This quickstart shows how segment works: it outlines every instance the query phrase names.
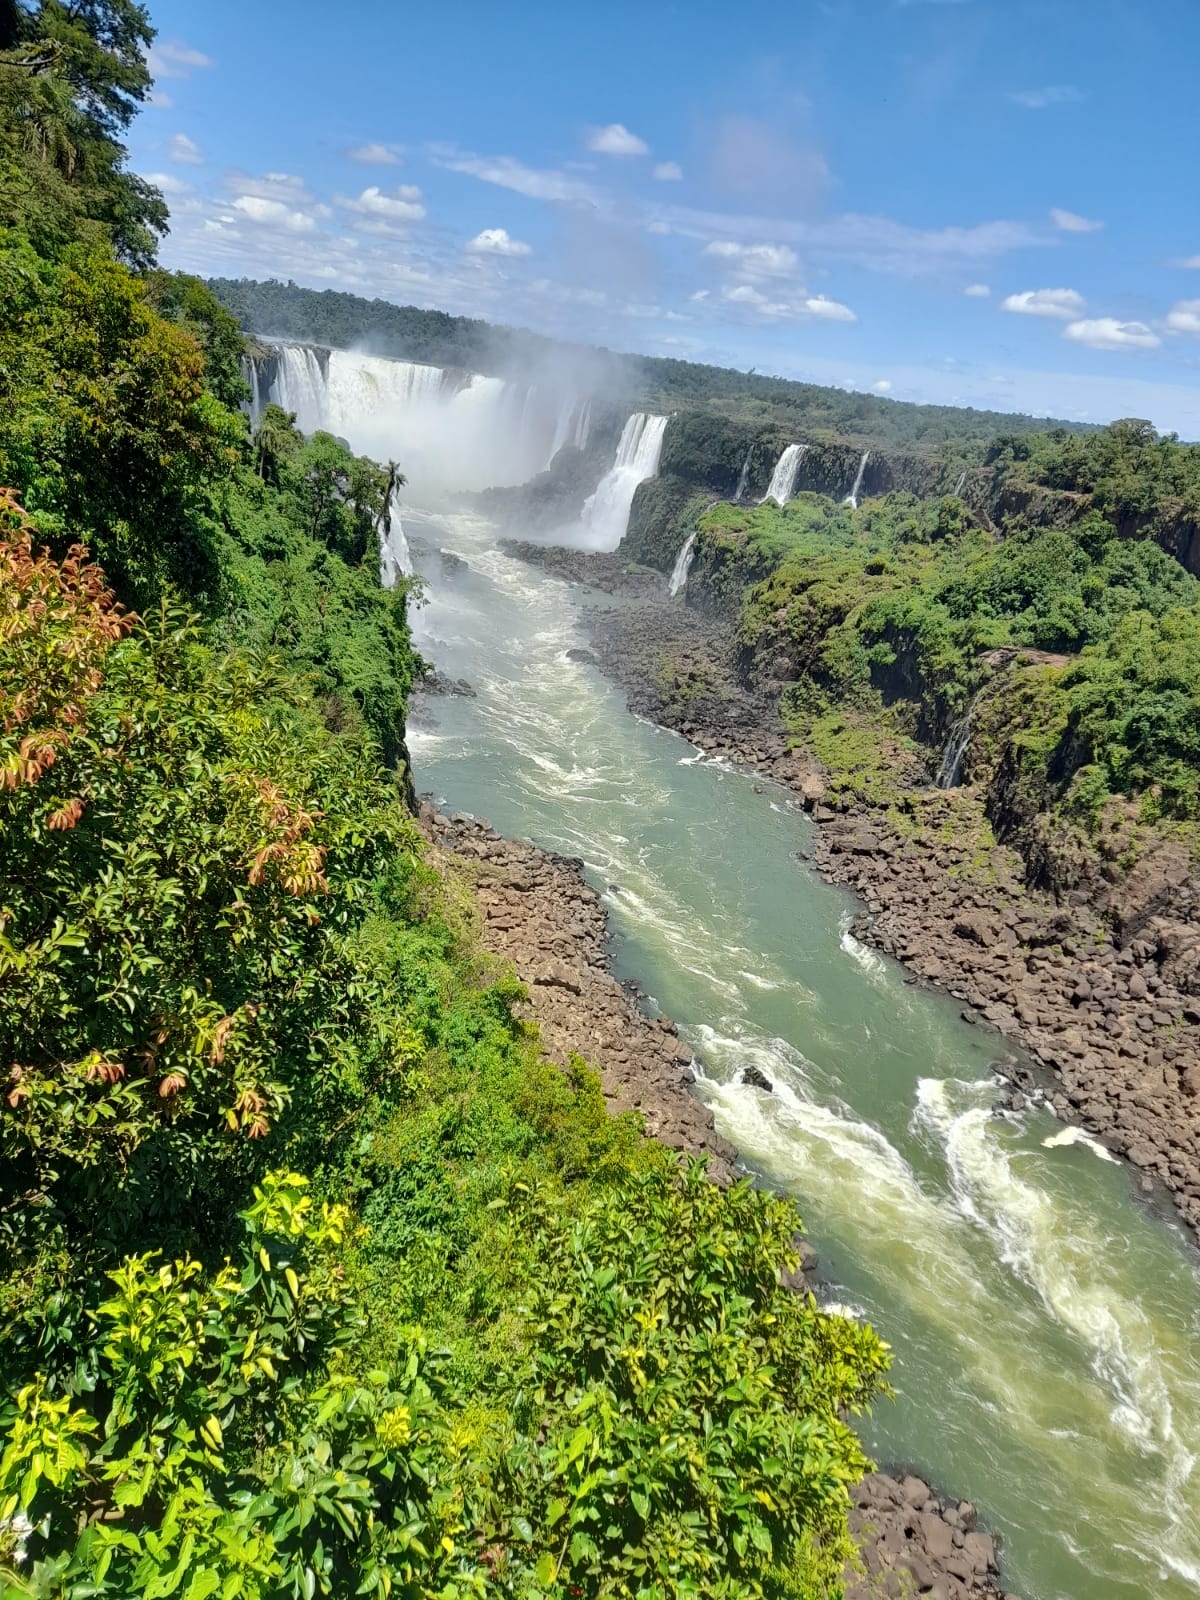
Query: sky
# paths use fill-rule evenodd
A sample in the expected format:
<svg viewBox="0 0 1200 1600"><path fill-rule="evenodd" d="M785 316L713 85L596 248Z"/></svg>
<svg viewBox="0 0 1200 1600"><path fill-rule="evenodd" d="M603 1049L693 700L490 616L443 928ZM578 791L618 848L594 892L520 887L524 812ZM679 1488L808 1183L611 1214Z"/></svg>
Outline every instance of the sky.
<svg viewBox="0 0 1200 1600"><path fill-rule="evenodd" d="M427 0L420 5L374 0L153 0L155 95L130 132L131 165L161 186L173 212L163 263L207 275L274 277L465 314L611 348L698 360L915 400L1102 421L1130 415L1200 440L1200 130L1193 77L1200 54L1200 0L757 0L753 6L695 0Z"/></svg>

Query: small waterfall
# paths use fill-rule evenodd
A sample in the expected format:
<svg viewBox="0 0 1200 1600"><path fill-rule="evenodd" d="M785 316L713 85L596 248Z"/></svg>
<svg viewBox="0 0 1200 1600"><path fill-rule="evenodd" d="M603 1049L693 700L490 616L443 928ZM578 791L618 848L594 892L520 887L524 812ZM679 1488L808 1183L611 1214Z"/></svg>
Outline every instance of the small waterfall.
<svg viewBox="0 0 1200 1600"><path fill-rule="evenodd" d="M862 455L852 489L843 503L854 509L858 509L858 497L861 489L866 467L871 453L867 451Z"/></svg>
<svg viewBox="0 0 1200 1600"><path fill-rule="evenodd" d="M963 715L956 719L950 728L935 781L937 787L948 790L960 786L963 762L970 740L972 718L982 690L971 701Z"/></svg>
<svg viewBox="0 0 1200 1600"><path fill-rule="evenodd" d="M582 450L586 449L590 435L591 419L591 398L584 400L576 409L574 416L574 426L572 442L576 448Z"/></svg>
<svg viewBox="0 0 1200 1600"><path fill-rule="evenodd" d="M776 464L767 492L759 503L764 505L767 500L773 500L781 507L785 506L793 496L800 463L808 446L800 444L791 444L785 448Z"/></svg>
<svg viewBox="0 0 1200 1600"><path fill-rule="evenodd" d="M741 469L734 497L734 503L740 503L743 499L747 487L753 451L753 444L747 450Z"/></svg>
<svg viewBox="0 0 1200 1600"><path fill-rule="evenodd" d="M953 493L956 497L960 496L967 476L965 469L959 474L954 487Z"/></svg>
<svg viewBox="0 0 1200 1600"><path fill-rule="evenodd" d="M613 466L583 506L577 547L600 552L615 552L624 537L634 496L641 482L656 475L668 417L634 413L628 419L623 430Z"/></svg>
<svg viewBox="0 0 1200 1600"><path fill-rule="evenodd" d="M555 428L548 464L552 463L559 450L568 444L581 451L586 448L590 432L591 400L586 399L571 405L560 406L557 412Z"/></svg>
<svg viewBox="0 0 1200 1600"><path fill-rule="evenodd" d="M678 553L669 582L669 594L673 598L685 587L694 558L694 548L698 530L692 530Z"/></svg>
<svg viewBox="0 0 1200 1600"><path fill-rule="evenodd" d="M400 576L411 575L414 569L402 522L399 495L393 494L380 529L380 573L382 586L387 589L394 588Z"/></svg>

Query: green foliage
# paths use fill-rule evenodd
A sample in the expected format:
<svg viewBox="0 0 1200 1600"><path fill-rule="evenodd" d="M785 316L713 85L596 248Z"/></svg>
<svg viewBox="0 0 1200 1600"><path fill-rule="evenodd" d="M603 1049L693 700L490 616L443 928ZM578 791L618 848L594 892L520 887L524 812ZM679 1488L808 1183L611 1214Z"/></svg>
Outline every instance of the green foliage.
<svg viewBox="0 0 1200 1600"><path fill-rule="evenodd" d="M785 508L717 505L701 519L706 548L726 558L740 594L739 641L749 656L784 657L795 684L784 701L790 729L860 793L887 798L888 742L868 737L863 717L879 725L886 705L893 734L919 734L936 746L949 719L961 712L990 670L981 658L992 650L1047 652L1055 666L1034 704L1015 692L993 737L1018 739L1024 770L1050 800L1096 815L1109 793L1142 798L1156 815L1200 818L1196 630L1200 623L1200 584L1151 539L1127 537L1094 508L1064 526L1015 525L1002 541L971 525L953 496L923 501L899 494L868 502L857 512L816 495L800 495ZM1129 449L1160 451L1162 441L1130 444L1120 425L1077 446L1099 454L1114 448L1109 432ZM1083 789L1071 787L1082 769L1088 773Z"/></svg>
<svg viewBox="0 0 1200 1600"><path fill-rule="evenodd" d="M60 0L42 0L10 11L7 27L0 33L0 228L19 226L45 254L57 254L71 242L111 245L119 257L139 266L149 264L168 218L159 191L122 167L126 152L119 140L151 86L144 53L154 37L145 8L131 0L93 0L68 6Z"/></svg>

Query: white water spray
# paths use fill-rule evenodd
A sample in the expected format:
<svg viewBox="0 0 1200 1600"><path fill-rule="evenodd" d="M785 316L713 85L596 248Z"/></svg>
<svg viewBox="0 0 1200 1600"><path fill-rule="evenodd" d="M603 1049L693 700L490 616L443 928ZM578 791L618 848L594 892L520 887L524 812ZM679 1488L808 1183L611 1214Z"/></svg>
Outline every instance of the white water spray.
<svg viewBox="0 0 1200 1600"><path fill-rule="evenodd" d="M760 504L764 504L768 500L773 500L781 507L785 506L794 495L796 482L801 461L808 446L800 444L791 444L785 448L776 464L769 486Z"/></svg>
<svg viewBox="0 0 1200 1600"><path fill-rule="evenodd" d="M577 535L567 535L564 541L583 549L604 552L615 551L624 537L634 496L641 482L656 475L668 417L634 413L628 419L623 430L613 466L584 504Z"/></svg>
<svg viewBox="0 0 1200 1600"><path fill-rule="evenodd" d="M685 587L694 558L694 548L698 530L693 530L688 536L677 556L670 579L669 586L670 597L674 597Z"/></svg>
<svg viewBox="0 0 1200 1600"><path fill-rule="evenodd" d="M298 426L308 434L323 429L347 440L356 451L382 461L396 459L419 497L447 488L474 489L525 482L547 467L561 441L586 439L591 409L546 388L421 364L335 350L319 352L305 345L277 345L275 375L267 398L295 414Z"/></svg>
<svg viewBox="0 0 1200 1600"><path fill-rule="evenodd" d="M862 455L852 489L843 503L854 509L858 509L858 500L862 485L866 467L870 457L870 452L866 451Z"/></svg>

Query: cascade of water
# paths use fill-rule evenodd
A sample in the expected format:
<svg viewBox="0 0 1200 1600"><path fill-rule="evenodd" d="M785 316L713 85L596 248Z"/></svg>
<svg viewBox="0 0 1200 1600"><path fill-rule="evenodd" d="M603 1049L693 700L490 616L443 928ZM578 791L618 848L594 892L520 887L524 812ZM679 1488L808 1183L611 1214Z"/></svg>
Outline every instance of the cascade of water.
<svg viewBox="0 0 1200 1600"><path fill-rule="evenodd" d="M800 463L808 446L800 444L791 444L785 448L776 464L768 489L760 504L772 499L781 507L785 506L794 494Z"/></svg>
<svg viewBox="0 0 1200 1600"><path fill-rule="evenodd" d="M956 497L960 496L966 479L966 471L964 470L959 474L954 487L953 493Z"/></svg>
<svg viewBox="0 0 1200 1600"><path fill-rule="evenodd" d="M740 503L746 491L753 452L753 444L748 449L741 468L734 498L735 503Z"/></svg>
<svg viewBox="0 0 1200 1600"><path fill-rule="evenodd" d="M867 451L862 455L852 489L843 503L855 510L858 506L858 497L861 489L866 467L871 453Z"/></svg>
<svg viewBox="0 0 1200 1600"><path fill-rule="evenodd" d="M472 489L525 482L550 464L560 429L565 436L571 425L571 405L561 405L552 390L477 374L455 374L433 366L336 350L319 353L308 347L284 344L277 347L276 374L268 397L296 414L299 427L308 434L322 428L348 440L355 450L380 460L397 459L418 494L450 487Z"/></svg>
<svg viewBox="0 0 1200 1600"><path fill-rule="evenodd" d="M398 494L393 494L380 531L380 565L381 581L384 588L394 588L399 577L413 573L412 560L402 523L401 506Z"/></svg>
<svg viewBox="0 0 1200 1600"><path fill-rule="evenodd" d="M669 584L669 594L673 598L685 587L694 558L694 548L698 530L693 530L681 547L674 565Z"/></svg>
<svg viewBox="0 0 1200 1600"><path fill-rule="evenodd" d="M576 409L573 436L572 441L576 448L581 450L586 449L590 435L591 419L591 398L584 400Z"/></svg>
<svg viewBox="0 0 1200 1600"><path fill-rule="evenodd" d="M635 492L641 482L656 475L668 417L634 413L628 419L623 430L613 466L583 506L576 543L579 548L608 552L616 550L625 534Z"/></svg>
<svg viewBox="0 0 1200 1600"><path fill-rule="evenodd" d="M971 701L964 714L955 720L949 731L938 772L935 779L936 786L945 790L959 787L963 762L970 739L972 718L979 698L978 693Z"/></svg>

